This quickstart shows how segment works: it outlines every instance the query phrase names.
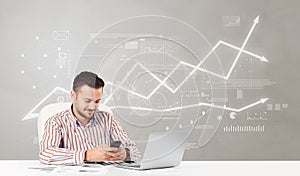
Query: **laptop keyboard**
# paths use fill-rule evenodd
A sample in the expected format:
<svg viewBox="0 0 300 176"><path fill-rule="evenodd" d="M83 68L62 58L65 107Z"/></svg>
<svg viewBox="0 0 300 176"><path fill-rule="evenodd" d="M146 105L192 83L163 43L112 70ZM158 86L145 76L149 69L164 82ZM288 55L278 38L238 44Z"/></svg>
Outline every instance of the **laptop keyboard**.
<svg viewBox="0 0 300 176"><path fill-rule="evenodd" d="M141 165L138 163L133 162L135 161L103 161L99 162L95 161L87 161L83 164L94 164L105 165L103 166L108 165L121 165L133 167L138 167Z"/></svg>
<svg viewBox="0 0 300 176"><path fill-rule="evenodd" d="M95 161L87 161L83 164L93 164L108 165L113 165L117 164L126 163L123 161L103 161L99 162Z"/></svg>
<svg viewBox="0 0 300 176"><path fill-rule="evenodd" d="M123 166L132 167L140 167L140 164L136 163L120 163L119 165Z"/></svg>

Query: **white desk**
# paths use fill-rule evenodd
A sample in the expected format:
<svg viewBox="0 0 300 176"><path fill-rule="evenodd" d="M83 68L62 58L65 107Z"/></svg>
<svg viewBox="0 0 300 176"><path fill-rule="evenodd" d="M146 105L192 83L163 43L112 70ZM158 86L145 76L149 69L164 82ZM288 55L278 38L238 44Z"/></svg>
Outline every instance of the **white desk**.
<svg viewBox="0 0 300 176"><path fill-rule="evenodd" d="M46 165L40 164L40 162L36 160L0 160L0 171L1 175L18 176L16 175L25 176L82 176L86 175L109 176L149 176L153 175L164 176L199 176L218 175L222 176L226 175L235 176L257 176L262 175L267 176L282 175L280 176L289 175L300 176L300 161L183 161L180 166L172 168L139 171L117 168L113 166L105 166L97 165L94 167L72 166L64 166Z"/></svg>

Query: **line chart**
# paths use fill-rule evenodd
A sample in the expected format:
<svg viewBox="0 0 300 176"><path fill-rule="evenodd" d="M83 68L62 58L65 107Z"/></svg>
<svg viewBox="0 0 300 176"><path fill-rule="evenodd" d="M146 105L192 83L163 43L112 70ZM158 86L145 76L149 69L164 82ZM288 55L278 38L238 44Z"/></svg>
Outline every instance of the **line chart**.
<svg viewBox="0 0 300 176"><path fill-rule="evenodd" d="M231 111L240 112L246 109L248 109L259 104L261 104L265 103L268 99L269 98L262 98L260 100L243 107L239 108L235 108L224 106L214 105L216 104L210 103L203 103L201 102L197 104L195 104L184 106L175 107L164 109L157 109L140 107L126 106L111 106L110 109L125 109L140 110L156 112L166 112L184 109L202 106L212 107L214 108L223 109ZM52 95L57 91L61 91L67 93L69 93L69 91L61 87L56 87L46 96L32 109L28 112L22 120L24 121L25 120L36 118L38 117L38 113L34 113L34 111Z"/></svg>
<svg viewBox="0 0 300 176"><path fill-rule="evenodd" d="M104 105L108 103L117 91L120 89L142 98L144 99L148 99L156 93L161 86L163 86L173 93L176 93L180 88L196 71L200 71L223 79L228 80L240 57L242 53L249 55L263 62L269 62L265 57L246 50L245 51L245 47L254 30L256 26L259 22L259 15L253 20L253 24L245 39L240 47L236 46L224 41L220 40L216 43L200 62L196 65L191 64L186 62L180 61L163 80L159 78L142 64L140 62L136 62L135 64L122 80L117 85L110 81L107 81L106 85L110 85L115 88L112 92L105 100L103 103ZM217 48L222 45L224 45L238 51L238 53L235 58L227 74L224 76L214 72L201 68L201 66ZM147 95L143 95L136 92L128 89L121 86L137 67L141 68L159 82L157 86ZM165 109L156 109L143 107L125 106L113 106L109 108L114 109L127 109L148 111L159 112L166 112L184 109L202 106L227 110L230 111L239 112L257 105L265 103L269 98L261 98L260 100L243 107L237 108L227 107L226 105L222 106L211 103L207 103L201 102L194 104L183 106L174 107ZM166 82L172 75L181 65L193 68L192 70L176 88L169 87ZM70 92L61 87L56 87L47 95L31 110L27 113L23 119L24 120L30 119L38 117L38 113L34 113L39 106L44 102L53 94L57 91L61 91L65 93L69 93Z"/></svg>
<svg viewBox="0 0 300 176"><path fill-rule="evenodd" d="M253 32L254 29L259 22L259 16L257 16L254 20L251 28L248 34L241 47L241 48L238 47L228 43L221 40L210 50L199 64L195 66L186 62L180 61L174 68L163 80L160 79L144 66L139 62L137 62L118 85L113 84L115 83L110 82L106 83L116 87L116 88L109 96L105 101L104 104L106 104L111 98L118 89L122 89L140 97L145 99L149 99L162 85L167 88L167 89L173 93L177 92L182 85L193 75L196 70L201 71L223 79L228 80L236 64L240 57L241 53L244 53L254 57L258 59L263 62L269 62L264 56L260 56L251 52L244 50L245 46ZM200 67L206 60L221 44L232 48L239 51L229 71L226 76L221 75L210 71ZM153 89L149 95L145 96L133 91L127 89L120 86L126 79L134 70L137 66L141 67L143 69L159 82L159 84ZM170 87L165 83L170 77L180 66L180 65L184 65L193 68L193 69L181 83L174 89Z"/></svg>

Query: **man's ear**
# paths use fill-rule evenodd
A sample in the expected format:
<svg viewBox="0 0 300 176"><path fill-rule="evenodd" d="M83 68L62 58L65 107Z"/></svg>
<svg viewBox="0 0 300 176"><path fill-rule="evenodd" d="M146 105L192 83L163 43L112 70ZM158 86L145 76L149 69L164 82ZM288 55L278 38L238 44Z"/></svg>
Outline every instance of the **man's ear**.
<svg viewBox="0 0 300 176"><path fill-rule="evenodd" d="M73 90L71 90L70 93L70 98L73 100L71 101L75 101L76 97L76 92Z"/></svg>

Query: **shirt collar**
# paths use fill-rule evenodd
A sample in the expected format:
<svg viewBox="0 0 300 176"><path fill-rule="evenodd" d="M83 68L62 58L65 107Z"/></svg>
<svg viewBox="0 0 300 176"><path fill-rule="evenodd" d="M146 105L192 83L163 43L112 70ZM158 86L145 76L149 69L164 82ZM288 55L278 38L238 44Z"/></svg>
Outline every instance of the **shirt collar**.
<svg viewBox="0 0 300 176"><path fill-rule="evenodd" d="M77 127L81 126L85 126L82 124L81 123L76 117L74 114L72 108L73 110L73 104L69 107L69 111L71 116L72 123L73 122L75 123ZM87 127L93 125L94 125L95 119L95 114L98 112L96 111L93 117L90 121L85 127Z"/></svg>

